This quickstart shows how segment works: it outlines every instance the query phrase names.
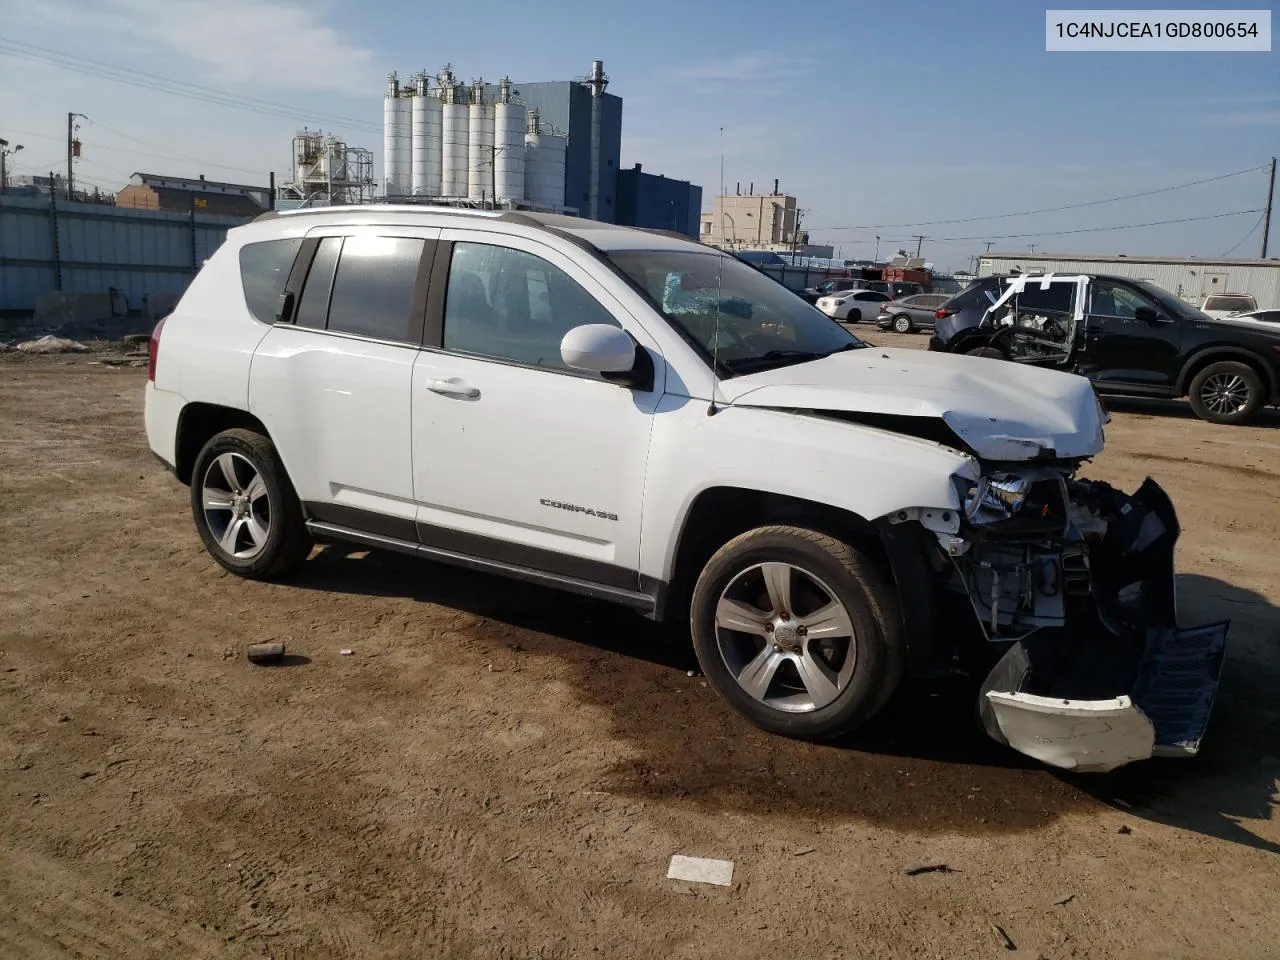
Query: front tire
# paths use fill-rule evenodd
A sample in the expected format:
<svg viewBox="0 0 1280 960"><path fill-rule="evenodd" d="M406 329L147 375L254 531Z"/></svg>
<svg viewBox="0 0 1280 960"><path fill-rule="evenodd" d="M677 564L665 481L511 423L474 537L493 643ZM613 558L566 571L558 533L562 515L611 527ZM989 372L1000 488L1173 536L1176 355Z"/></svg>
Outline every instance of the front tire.
<svg viewBox="0 0 1280 960"><path fill-rule="evenodd" d="M844 322L851 324L857 324L861 322L862 317L860 311L856 309L850 309L846 315Z"/></svg>
<svg viewBox="0 0 1280 960"><path fill-rule="evenodd" d="M233 429L219 433L209 440L196 458L191 479L191 504L196 527L209 553L228 571L249 579L268 579L284 575L303 561L313 545L306 529L299 500L270 439L247 429Z"/></svg>
<svg viewBox="0 0 1280 960"><path fill-rule="evenodd" d="M965 355L970 356L983 357L995 359L1004 359L1004 355L997 349L989 347L978 347L964 351Z"/></svg>
<svg viewBox="0 0 1280 960"><path fill-rule="evenodd" d="M913 325L910 317L903 315L898 315L893 320L893 328L897 333L904 334L912 333Z"/></svg>
<svg viewBox="0 0 1280 960"><path fill-rule="evenodd" d="M1215 424L1236 425L1246 423L1264 403L1265 397L1262 380L1252 367L1238 361L1223 361L1209 364L1192 379L1189 389L1189 398L1192 409L1200 418Z"/></svg>
<svg viewBox="0 0 1280 960"><path fill-rule="evenodd" d="M826 740L845 734L865 722L886 703L902 676L905 646L895 594L873 566L851 545L816 531L792 526L764 526L748 531L726 544L707 562L694 589L691 606L691 630L695 651L705 676L730 705L763 729L801 739Z"/></svg>

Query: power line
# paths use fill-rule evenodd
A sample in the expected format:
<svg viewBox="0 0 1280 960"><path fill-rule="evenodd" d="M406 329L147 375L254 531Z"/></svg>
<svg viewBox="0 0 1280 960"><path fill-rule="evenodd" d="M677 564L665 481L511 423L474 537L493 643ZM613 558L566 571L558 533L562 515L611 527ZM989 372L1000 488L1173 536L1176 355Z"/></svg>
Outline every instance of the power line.
<svg viewBox="0 0 1280 960"><path fill-rule="evenodd" d="M1242 238L1222 255L1224 258L1228 256L1245 243L1258 229L1261 225L1265 216L1265 211L1259 217L1253 226Z"/></svg>
<svg viewBox="0 0 1280 960"><path fill-rule="evenodd" d="M903 228L974 222L1021 217L1088 207L1154 195L1227 179L1265 169L1268 165L1262 164L1247 169L1136 193L1040 209L991 215L909 223L814 227L813 230L849 230Z"/></svg>
<svg viewBox="0 0 1280 960"><path fill-rule="evenodd" d="M183 98L225 107L301 121L308 120L357 128L370 132L379 132L381 128L367 121L316 111L301 111L295 106L240 95L224 93L215 89L81 57L72 57L59 51L0 37L0 55L81 73Z"/></svg>
<svg viewBox="0 0 1280 960"><path fill-rule="evenodd" d="M104 150L138 156L167 160L179 160L196 163L206 167L226 169L247 173L259 174L263 171L226 164L217 163L181 154L159 154L101 143L94 140L84 140L83 145L98 150ZM11 132L25 136L61 141L66 138L29 131L12 130ZM96 126L100 126L117 133L99 122L89 121ZM119 135L128 137L124 133Z"/></svg>
<svg viewBox="0 0 1280 960"><path fill-rule="evenodd" d="M224 164L211 163L202 158L171 151L164 147L135 137L115 129L100 121L90 120L92 126L99 127L120 137L162 152L158 154L150 154L139 151L129 151L123 148L113 147L97 144L99 148L113 149L123 152L131 152L141 156L148 156L161 159L183 160L211 167L216 167L250 173L259 174L261 171Z"/></svg>
<svg viewBox="0 0 1280 960"><path fill-rule="evenodd" d="M1123 224L1058 231L1048 231L1003 235L990 235L963 237L934 237L926 238L935 243L958 242L986 242L1002 239L1026 239L1124 230L1218 219L1261 212L1261 207L1224 213L1129 224ZM881 238L882 242L894 244L906 243L917 238L913 236L909 238ZM844 244L867 243L871 241L841 240Z"/></svg>
<svg viewBox="0 0 1280 960"><path fill-rule="evenodd" d="M1005 235L987 235L975 237L932 238L934 242L980 242L991 239L1019 239L1069 235L1085 233L1104 232L1218 219L1260 212L1261 208L1249 209L1217 214L1137 223L1057 231L1050 231Z"/></svg>

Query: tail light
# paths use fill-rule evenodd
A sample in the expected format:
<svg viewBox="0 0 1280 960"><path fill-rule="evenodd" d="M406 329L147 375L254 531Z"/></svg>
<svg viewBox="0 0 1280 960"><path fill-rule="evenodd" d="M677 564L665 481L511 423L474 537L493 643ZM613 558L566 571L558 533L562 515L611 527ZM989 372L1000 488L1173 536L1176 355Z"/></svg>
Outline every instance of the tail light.
<svg viewBox="0 0 1280 960"><path fill-rule="evenodd" d="M157 362L160 337L164 325L167 318L162 318L156 325L153 330L148 346L148 382L154 382L156 377Z"/></svg>
<svg viewBox="0 0 1280 960"><path fill-rule="evenodd" d="M943 319L955 313L954 310L943 308L938 308L935 312L935 319Z"/></svg>

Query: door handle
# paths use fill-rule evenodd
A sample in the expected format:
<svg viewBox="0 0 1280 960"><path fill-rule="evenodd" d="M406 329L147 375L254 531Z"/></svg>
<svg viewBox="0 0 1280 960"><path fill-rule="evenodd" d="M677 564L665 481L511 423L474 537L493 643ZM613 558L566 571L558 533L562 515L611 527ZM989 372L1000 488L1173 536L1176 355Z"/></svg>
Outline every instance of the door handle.
<svg viewBox="0 0 1280 960"><path fill-rule="evenodd" d="M428 389L438 394L467 399L474 399L480 396L479 389L457 378L450 379L434 379L428 383Z"/></svg>

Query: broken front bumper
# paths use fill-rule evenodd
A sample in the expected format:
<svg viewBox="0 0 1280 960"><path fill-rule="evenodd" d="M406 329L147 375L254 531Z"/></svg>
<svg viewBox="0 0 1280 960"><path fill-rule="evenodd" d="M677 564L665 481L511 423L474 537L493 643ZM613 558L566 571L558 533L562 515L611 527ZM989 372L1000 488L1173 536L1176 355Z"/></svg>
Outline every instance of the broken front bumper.
<svg viewBox="0 0 1280 960"><path fill-rule="evenodd" d="M1197 753L1209 719L1222 668L1228 624L1224 622L1188 629L1151 630L1131 692L1107 699L1078 699L1025 692L1037 686L1034 662L1023 643L1015 644L993 671L1002 673L992 689L985 689L980 707L988 734L1016 750L1052 766L1083 772L1104 772L1137 760L1158 756L1191 756Z"/></svg>
<svg viewBox="0 0 1280 960"><path fill-rule="evenodd" d="M1220 680L1229 623L1225 621L1191 628L1176 625L1173 551L1180 529L1170 500L1150 478L1134 495L1125 495L1104 484L1087 484L1082 490L1095 517L1106 521L1105 535L1096 533L1088 542L1089 595L1078 599L1061 629L1037 631L1012 644L984 681L978 707L985 730L995 739L1051 766L1083 772L1101 772L1154 756L1194 756L1199 750Z"/></svg>

